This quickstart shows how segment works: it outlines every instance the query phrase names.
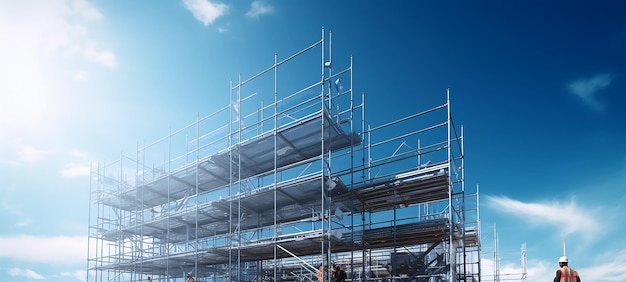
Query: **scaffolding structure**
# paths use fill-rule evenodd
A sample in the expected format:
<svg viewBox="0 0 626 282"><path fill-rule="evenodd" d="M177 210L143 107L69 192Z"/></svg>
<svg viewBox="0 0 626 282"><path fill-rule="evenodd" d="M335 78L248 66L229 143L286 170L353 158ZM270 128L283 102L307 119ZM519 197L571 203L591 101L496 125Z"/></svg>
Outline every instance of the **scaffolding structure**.
<svg viewBox="0 0 626 282"><path fill-rule="evenodd" d="M343 69L332 61L332 36L322 29L321 40L282 60L276 54L272 66L244 80L231 81L230 104L212 114L196 118L195 122L152 143L137 144L136 156L121 155L118 161L93 165L90 184L88 281L145 281L149 275L153 281L183 281L189 273L198 281L318 281L318 277L330 277L332 265L339 265L347 272L349 281L480 281L480 243L478 192L466 193L464 181L463 129L455 126L451 116L449 92L444 103L380 125L366 125L364 95L353 94L352 57Z"/></svg>

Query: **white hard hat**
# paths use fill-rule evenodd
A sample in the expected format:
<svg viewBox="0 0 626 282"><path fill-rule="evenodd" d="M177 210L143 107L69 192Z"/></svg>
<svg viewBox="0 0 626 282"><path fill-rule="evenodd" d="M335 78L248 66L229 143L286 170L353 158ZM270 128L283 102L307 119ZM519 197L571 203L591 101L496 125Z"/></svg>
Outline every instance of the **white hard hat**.
<svg viewBox="0 0 626 282"><path fill-rule="evenodd" d="M568 258L565 256L563 256L559 258L558 262L560 263L565 262L563 263L568 263Z"/></svg>

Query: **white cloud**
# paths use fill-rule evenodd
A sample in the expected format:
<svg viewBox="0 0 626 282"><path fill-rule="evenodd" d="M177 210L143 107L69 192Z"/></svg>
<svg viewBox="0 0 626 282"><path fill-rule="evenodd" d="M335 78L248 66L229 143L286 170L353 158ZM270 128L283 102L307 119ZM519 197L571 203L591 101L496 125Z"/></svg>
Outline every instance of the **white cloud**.
<svg viewBox="0 0 626 282"><path fill-rule="evenodd" d="M214 3L207 0L183 0L183 4L185 5L185 8L192 12L193 16L202 23L206 26L213 23L216 19L224 15L228 9L228 5L220 3Z"/></svg>
<svg viewBox="0 0 626 282"><path fill-rule="evenodd" d="M100 11L93 7L89 2L82 0L74 0L71 4L75 13L81 16L84 20L92 22L95 21L99 21L103 19L104 18Z"/></svg>
<svg viewBox="0 0 626 282"><path fill-rule="evenodd" d="M38 162L44 159L49 155L53 153L48 150L44 150L36 148L33 146L26 144L18 144L17 152L18 161L31 164Z"/></svg>
<svg viewBox="0 0 626 282"><path fill-rule="evenodd" d="M598 263L588 266L584 266L576 260L572 261L570 256L570 264L579 274L582 281L609 282L626 281L626 250L617 250L591 258ZM553 278L558 267L555 259L554 261L536 260L528 260L527 269L528 281L539 281ZM501 273L511 273L511 271L521 271L521 267L514 264L508 264L501 269ZM488 273L493 274L492 268L482 268ZM489 266L493 268L493 261L489 261ZM606 273L611 273L611 275L606 275Z"/></svg>
<svg viewBox="0 0 626 282"><path fill-rule="evenodd" d="M22 210L14 205L10 204L4 199L2 201L2 209L6 211L10 214L14 216L23 216L23 214Z"/></svg>
<svg viewBox="0 0 626 282"><path fill-rule="evenodd" d="M86 165L80 165L70 164L63 169L58 172L64 177L71 178L73 178L82 176L86 176L90 174L90 167Z"/></svg>
<svg viewBox="0 0 626 282"><path fill-rule="evenodd" d="M86 281L87 273L86 271L82 270L75 270L77 271L69 272L61 272L60 277L68 277L72 278L72 277L80 281Z"/></svg>
<svg viewBox="0 0 626 282"><path fill-rule="evenodd" d="M31 224L31 220L29 219L24 219L20 221L19 221L14 225L20 227L29 226Z"/></svg>
<svg viewBox="0 0 626 282"><path fill-rule="evenodd" d="M23 277L29 279L41 280L45 280L45 278L43 275L36 273L36 272L29 269L14 268L10 268L8 271L8 275L12 276L13 277Z"/></svg>
<svg viewBox="0 0 626 282"><path fill-rule="evenodd" d="M76 150L72 150L70 153L70 156L84 160L89 160L90 158L89 154L87 153Z"/></svg>
<svg viewBox="0 0 626 282"><path fill-rule="evenodd" d="M571 261L570 265L579 273L582 281L607 282L611 282L626 281L626 250L617 251L609 253L592 258L599 263L588 266L583 266L575 261ZM556 261L550 261L529 259L527 262L526 274L527 272L527 281L539 281L546 280L551 281L558 267ZM519 263L501 263L499 271L501 280L518 280L521 278L522 268L520 259ZM481 273L484 281L493 281L494 268L493 259L481 259ZM605 275L610 272L612 275Z"/></svg>
<svg viewBox="0 0 626 282"><path fill-rule="evenodd" d="M85 58L92 61L103 65L109 67L115 67L116 63L116 55L112 52L108 50L103 50L96 48L95 43L96 42L90 41L86 43L86 45L83 50L83 54Z"/></svg>
<svg viewBox="0 0 626 282"><path fill-rule="evenodd" d="M87 79L87 72L81 70L76 72L75 72L73 77L74 79L79 81L83 81Z"/></svg>
<svg viewBox="0 0 626 282"><path fill-rule="evenodd" d="M90 165L82 163L72 163L68 164L62 169L59 172L63 177L72 178L83 176L88 176L91 171ZM82 161L89 160L90 158L89 154L76 150L72 150L69 154L72 158L81 160Z"/></svg>
<svg viewBox="0 0 626 282"><path fill-rule="evenodd" d="M523 270L521 264L521 260L517 263L508 262L504 262L500 259L498 272L501 280L507 281L509 280L516 281L520 281L523 275ZM481 261L481 271L482 281L494 281L495 270L494 263L494 259L482 258ZM532 266L530 261L526 270L527 277L540 277L538 278L546 277L551 277L547 275L545 269ZM530 281L539 281L543 279L527 279Z"/></svg>
<svg viewBox="0 0 626 282"><path fill-rule="evenodd" d="M29 144L25 144L21 139L15 139L11 144L7 144L4 146L8 146L15 155L4 155L2 161L7 164L17 166L25 163L28 164L33 164L41 161L45 159L55 153L51 150L41 149Z"/></svg>
<svg viewBox="0 0 626 282"><path fill-rule="evenodd" d="M487 196L488 204L501 211L512 214L534 225L553 225L563 232L559 235L565 236L574 233L578 233L588 237L595 235L602 230L598 219L603 217L596 216L588 209L581 209L573 200L568 203L552 202L554 203L526 203L505 197L493 197ZM563 220L563 215L567 215L568 220Z"/></svg>
<svg viewBox="0 0 626 282"><path fill-rule="evenodd" d="M31 224L31 220L25 217L21 207L18 205L13 204L9 203L6 199L3 199L1 203L1 209L11 215L10 219L11 218L15 220L14 226L20 227L27 226ZM6 222L4 224L8 225L10 223Z"/></svg>
<svg viewBox="0 0 626 282"><path fill-rule="evenodd" d="M256 0L258 1L253 1L251 4L250 9L246 14L247 17L252 18L257 18L261 15L266 14L273 13L273 8L272 6L261 1Z"/></svg>
<svg viewBox="0 0 626 282"><path fill-rule="evenodd" d="M112 51L102 47L103 43L96 44L97 38L91 31L94 24L101 22L104 17L93 5L84 0L24 0L20 1L0 1L0 33L2 37L0 44L0 94L0 125L10 125L17 129L37 124L43 120L49 120L50 113L56 109L52 108L51 102L60 98L51 93L51 87L59 81L51 78L65 73L74 74L76 70L66 62L70 59L86 60L101 65L112 67L117 64L115 55Z"/></svg>
<svg viewBox="0 0 626 282"><path fill-rule="evenodd" d="M594 76L590 78L581 79L576 81L571 82L567 85L569 89L572 93L580 98L587 104L592 108L596 110L602 110L602 104L598 101L597 96L598 92L603 89L609 86L612 82L614 78L611 74L600 74Z"/></svg>
<svg viewBox="0 0 626 282"><path fill-rule="evenodd" d="M528 260L527 265L527 269L526 269L528 281L539 281L546 280L551 281L555 277L555 273L557 269L557 265L555 262L551 262L536 260ZM521 270L521 266L519 269Z"/></svg>
<svg viewBox="0 0 626 282"><path fill-rule="evenodd" d="M605 254L595 260L600 262L600 264L576 269L578 271L582 281L587 281L591 280L596 281L610 281L608 282L626 281L626 249L622 249L624 250L612 251L609 253ZM608 273L612 275L605 275Z"/></svg>
<svg viewBox="0 0 626 282"><path fill-rule="evenodd" d="M85 262L87 257L87 237L83 236L74 236L38 237L27 235L15 236L0 237L0 259L8 259L16 261L37 263L54 264L58 265L61 264L81 264ZM18 249L14 246L20 246Z"/></svg>

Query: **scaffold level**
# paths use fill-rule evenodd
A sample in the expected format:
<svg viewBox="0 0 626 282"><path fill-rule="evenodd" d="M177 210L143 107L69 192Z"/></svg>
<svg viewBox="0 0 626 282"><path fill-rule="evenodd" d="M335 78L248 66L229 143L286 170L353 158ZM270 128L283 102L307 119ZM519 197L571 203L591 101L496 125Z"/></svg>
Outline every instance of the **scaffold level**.
<svg viewBox="0 0 626 282"><path fill-rule="evenodd" d="M135 156L122 155L118 161L92 165L90 192L88 281L145 281L149 275L153 281L184 281L188 273L198 281L317 281L319 270L330 276L332 265L339 265L347 272L349 281L480 281L480 242L478 193L466 193L464 181L463 129L455 127L451 116L449 92L444 103L377 126L365 123L365 94L353 94L352 60L343 68L332 65L330 37L323 29L320 40L282 61L276 56L272 66L246 80L231 81L229 105L150 144L139 144ZM276 81L290 81L284 87Z"/></svg>

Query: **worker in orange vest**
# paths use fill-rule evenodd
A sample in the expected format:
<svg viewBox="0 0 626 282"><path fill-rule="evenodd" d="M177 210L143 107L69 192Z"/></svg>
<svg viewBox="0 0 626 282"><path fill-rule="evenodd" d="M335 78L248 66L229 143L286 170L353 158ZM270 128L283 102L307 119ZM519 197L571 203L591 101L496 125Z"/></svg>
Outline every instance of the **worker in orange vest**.
<svg viewBox="0 0 626 282"><path fill-rule="evenodd" d="M568 266L568 258L565 256L563 256L559 258L558 263L560 268L556 271L556 275L554 279L554 282L579 282L581 281L577 271L576 271Z"/></svg>
<svg viewBox="0 0 626 282"><path fill-rule="evenodd" d="M318 277L318 281L321 282L328 282L327 273L327 268L326 268L322 265L320 265L318 271L317 275Z"/></svg>

